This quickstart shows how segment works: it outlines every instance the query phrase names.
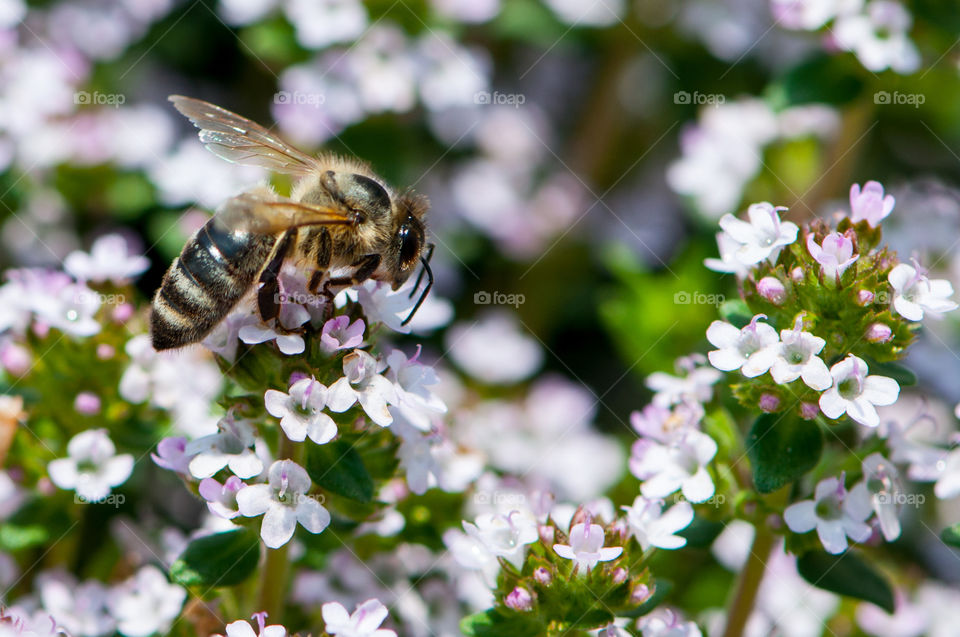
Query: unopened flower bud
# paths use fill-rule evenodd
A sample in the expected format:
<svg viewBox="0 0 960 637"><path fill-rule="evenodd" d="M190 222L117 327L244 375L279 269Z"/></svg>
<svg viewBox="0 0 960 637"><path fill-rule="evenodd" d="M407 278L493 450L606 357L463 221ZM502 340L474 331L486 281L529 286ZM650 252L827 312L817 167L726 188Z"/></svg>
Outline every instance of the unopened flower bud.
<svg viewBox="0 0 960 637"><path fill-rule="evenodd" d="M533 599L529 591L524 588L517 586L505 597L505 605L510 608L517 611L528 611L532 610L533 604Z"/></svg>
<svg viewBox="0 0 960 637"><path fill-rule="evenodd" d="M101 406L101 400L97 395L91 392L82 392L76 395L74 403L74 409L79 413L86 415L95 415L100 412Z"/></svg>
<svg viewBox="0 0 960 637"><path fill-rule="evenodd" d="M892 331L890 327L882 323L873 323L866 329L865 338L868 342L875 343L887 343L892 337Z"/></svg>
<svg viewBox="0 0 960 637"><path fill-rule="evenodd" d="M793 269L790 274L792 280L796 283L802 283L805 277L804 272L802 268L798 266Z"/></svg>
<svg viewBox="0 0 960 637"><path fill-rule="evenodd" d="M128 321L134 314L134 306L129 303L121 303L115 307L111 313L111 317L114 322L122 324Z"/></svg>
<svg viewBox="0 0 960 637"><path fill-rule="evenodd" d="M622 567L618 567L612 572L611 577L611 581L615 584L620 584L626 581L629 574L627 570Z"/></svg>
<svg viewBox="0 0 960 637"><path fill-rule="evenodd" d="M857 293L856 301L858 305L863 306L870 305L868 304L872 303L875 297L874 293L869 290L861 289Z"/></svg>
<svg viewBox="0 0 960 637"><path fill-rule="evenodd" d="M101 360L109 360L116 354L116 350L113 346L106 344L101 344L97 346L96 353L97 358Z"/></svg>
<svg viewBox="0 0 960 637"><path fill-rule="evenodd" d="M541 543L547 546L552 546L555 539L555 530L553 526L545 525L539 525L538 531Z"/></svg>
<svg viewBox="0 0 960 637"><path fill-rule="evenodd" d="M650 587L645 584L638 584L631 592L630 599L630 603L634 605L640 605L647 601L652 595L654 591Z"/></svg>
<svg viewBox="0 0 960 637"><path fill-rule="evenodd" d="M817 417L820 412L819 406L817 403L805 402L800 405L800 414L803 419L807 420L811 420Z"/></svg>
<svg viewBox="0 0 960 637"><path fill-rule="evenodd" d="M534 580L539 584L546 587L552 584L553 576L549 570L544 567L539 567L534 570L533 575Z"/></svg>
<svg viewBox="0 0 960 637"><path fill-rule="evenodd" d="M786 299L786 289L784 285L778 278L771 276L765 276L758 282L756 287L758 294L773 304L778 306L784 303Z"/></svg>
<svg viewBox="0 0 960 637"><path fill-rule="evenodd" d="M8 372L12 375L18 377L27 374L30 370L32 362L32 357L29 350L17 344L9 343L0 348L0 365Z"/></svg>
<svg viewBox="0 0 960 637"><path fill-rule="evenodd" d="M767 516L766 521L767 527L775 531L779 530L783 527L784 523L783 519L780 515L776 514L771 514Z"/></svg>
<svg viewBox="0 0 960 637"><path fill-rule="evenodd" d="M570 523L570 527L571 529L578 524L583 524L588 527L593 523L593 517L590 511L582 505L580 505L572 516Z"/></svg>
<svg viewBox="0 0 960 637"><path fill-rule="evenodd" d="M760 396L759 402L759 406L761 410L768 413L777 411L781 404L780 398L774 394L769 393L765 393Z"/></svg>

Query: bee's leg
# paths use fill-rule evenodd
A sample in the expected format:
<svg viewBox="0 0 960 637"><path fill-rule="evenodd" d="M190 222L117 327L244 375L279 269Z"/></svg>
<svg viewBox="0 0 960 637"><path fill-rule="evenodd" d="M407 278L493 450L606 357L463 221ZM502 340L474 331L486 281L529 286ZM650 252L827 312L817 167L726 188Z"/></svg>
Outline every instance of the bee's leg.
<svg viewBox="0 0 960 637"><path fill-rule="evenodd" d="M278 241L270 261L261 273L259 280L261 284L257 296L258 308L261 319L265 322L278 317L280 306L278 277L283 261L288 255L296 239L297 228L292 228L284 232Z"/></svg>
<svg viewBox="0 0 960 637"><path fill-rule="evenodd" d="M316 269L312 274L308 284L308 289L311 294L315 294L319 291L320 284L330 264L332 257L332 241L328 230L321 226L317 231L316 240L317 244L316 249Z"/></svg>
<svg viewBox="0 0 960 637"><path fill-rule="evenodd" d="M332 278L327 281L324 286L324 293L333 297L333 293L328 289L332 286L355 286L367 280L379 267L382 257L378 254L369 254L354 262L353 266L357 268L352 275Z"/></svg>

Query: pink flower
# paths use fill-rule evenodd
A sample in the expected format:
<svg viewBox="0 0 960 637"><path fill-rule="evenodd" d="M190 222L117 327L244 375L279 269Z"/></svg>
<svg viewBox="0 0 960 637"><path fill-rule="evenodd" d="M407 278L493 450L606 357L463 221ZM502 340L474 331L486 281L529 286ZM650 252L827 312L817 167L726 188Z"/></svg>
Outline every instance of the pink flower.
<svg viewBox="0 0 960 637"><path fill-rule="evenodd" d="M349 316L339 315L327 321L323 326L320 338L322 349L329 354L338 350L358 347L362 344L365 325L363 319L358 319L352 323L349 322Z"/></svg>
<svg viewBox="0 0 960 637"><path fill-rule="evenodd" d="M852 184L850 192L850 203L852 214L852 222L866 220L871 227L876 227L894 208L895 200L892 195L884 195L884 188L878 181L867 181L862 190L859 184Z"/></svg>
<svg viewBox="0 0 960 637"><path fill-rule="evenodd" d="M835 232L825 236L821 246L817 244L813 234L807 235L807 246L811 255L821 266L823 277L832 280L842 275L847 268L857 261L860 255L853 255L853 243L848 237Z"/></svg>

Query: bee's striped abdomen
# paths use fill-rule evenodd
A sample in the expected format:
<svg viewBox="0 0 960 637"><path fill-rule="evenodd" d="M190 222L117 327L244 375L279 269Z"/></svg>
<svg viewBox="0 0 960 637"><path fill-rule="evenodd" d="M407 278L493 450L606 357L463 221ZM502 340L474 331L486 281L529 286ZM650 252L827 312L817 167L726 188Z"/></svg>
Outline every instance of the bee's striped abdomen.
<svg viewBox="0 0 960 637"><path fill-rule="evenodd" d="M171 264L154 298L151 316L151 331L154 349L160 350L180 347L201 340L218 324L249 289L268 258L276 240L275 236L224 229L211 218L187 244L180 256Z"/></svg>

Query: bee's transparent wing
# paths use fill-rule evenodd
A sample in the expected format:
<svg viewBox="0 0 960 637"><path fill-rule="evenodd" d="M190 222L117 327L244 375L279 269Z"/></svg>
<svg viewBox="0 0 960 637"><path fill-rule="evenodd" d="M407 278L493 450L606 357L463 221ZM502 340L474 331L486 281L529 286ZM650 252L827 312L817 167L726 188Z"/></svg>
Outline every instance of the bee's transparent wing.
<svg viewBox="0 0 960 637"><path fill-rule="evenodd" d="M256 192L248 192L229 199L218 212L216 218L219 224L229 230L239 230L261 234L275 234L293 227L317 225L352 225L359 222L355 213L343 211L333 207L299 203L275 195L269 196Z"/></svg>
<svg viewBox="0 0 960 637"><path fill-rule="evenodd" d="M299 175L317 171L317 163L315 159L289 145L261 125L216 105L186 96L173 95L168 98L180 112L189 119L200 130L199 137L207 149L225 160L240 164L259 166L277 172Z"/></svg>

